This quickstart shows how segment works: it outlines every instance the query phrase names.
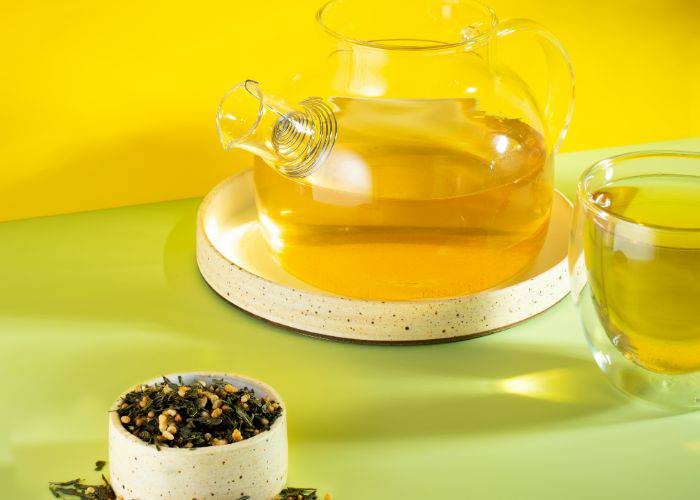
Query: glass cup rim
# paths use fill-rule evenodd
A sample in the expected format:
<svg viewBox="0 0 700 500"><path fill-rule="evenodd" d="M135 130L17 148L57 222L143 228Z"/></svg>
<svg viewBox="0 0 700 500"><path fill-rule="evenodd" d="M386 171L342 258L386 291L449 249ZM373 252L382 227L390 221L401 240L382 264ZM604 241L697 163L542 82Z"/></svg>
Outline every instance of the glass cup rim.
<svg viewBox="0 0 700 500"><path fill-rule="evenodd" d="M586 169L579 178L577 185L577 197L580 204L588 211L605 220L618 222L644 228L651 230L668 231L683 233L693 233L700 232L700 227L678 227L670 225L653 224L631 219L600 206L592 201L591 196L592 192L586 186L588 180L602 170L626 161L633 161L638 159L658 157L683 158L697 161L700 167L700 152L676 150L650 150L625 153L608 157L598 161ZM691 176L700 178L700 168L698 174ZM663 176L672 174L659 174ZM627 178L623 176L619 179Z"/></svg>

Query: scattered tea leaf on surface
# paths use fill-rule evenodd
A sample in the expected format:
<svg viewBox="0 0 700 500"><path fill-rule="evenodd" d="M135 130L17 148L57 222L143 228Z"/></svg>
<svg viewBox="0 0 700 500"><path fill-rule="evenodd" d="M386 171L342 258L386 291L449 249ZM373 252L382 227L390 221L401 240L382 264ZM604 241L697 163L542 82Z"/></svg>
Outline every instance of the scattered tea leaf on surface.
<svg viewBox="0 0 700 500"><path fill-rule="evenodd" d="M283 490L276 496L274 500L318 500L317 492L317 488L298 488L288 487ZM332 500L328 493L324 498L324 500Z"/></svg>
<svg viewBox="0 0 700 500"><path fill-rule="evenodd" d="M77 498L93 500L115 500L116 496L109 482L104 475L102 476L103 484L99 485L92 485L84 484L81 479L76 479L64 482L49 482L49 490L55 498Z"/></svg>

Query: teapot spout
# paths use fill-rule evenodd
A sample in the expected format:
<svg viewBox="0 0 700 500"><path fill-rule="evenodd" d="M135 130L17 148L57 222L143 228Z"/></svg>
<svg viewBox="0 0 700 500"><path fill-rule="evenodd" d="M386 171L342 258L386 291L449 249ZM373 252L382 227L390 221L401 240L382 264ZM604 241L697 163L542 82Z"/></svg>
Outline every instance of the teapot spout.
<svg viewBox="0 0 700 500"><path fill-rule="evenodd" d="M274 160L274 154L267 143L271 133L270 126L270 103L267 103L257 81L247 80L236 85L226 93L219 104L216 119L219 138L223 147L227 151L236 148L245 149L267 160ZM278 113L283 115L290 110L279 109Z"/></svg>
<svg viewBox="0 0 700 500"><path fill-rule="evenodd" d="M337 131L337 123L332 106L319 98L308 98L294 107L279 99L273 98L263 93L258 82L247 80L236 85L226 93L220 103L216 117L217 127L221 144L226 151L236 148L247 150L260 157L281 173L290 177L306 177L318 168L328 156L335 142Z"/></svg>

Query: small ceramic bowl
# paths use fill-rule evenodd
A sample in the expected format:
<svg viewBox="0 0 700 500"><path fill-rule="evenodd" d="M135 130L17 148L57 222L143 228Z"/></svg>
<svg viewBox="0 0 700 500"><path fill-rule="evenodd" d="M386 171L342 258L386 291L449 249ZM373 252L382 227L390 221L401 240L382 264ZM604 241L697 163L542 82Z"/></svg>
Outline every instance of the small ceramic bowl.
<svg viewBox="0 0 700 500"><path fill-rule="evenodd" d="M116 494L126 500L177 499L238 499L245 497L251 500L270 500L284 488L287 479L288 455L286 409L278 393L269 386L259 381L241 376L222 373L183 373L166 376L171 380L176 380L179 374L187 385L202 380L208 383L214 379L222 379L236 387L247 387L254 390L258 397L270 397L282 406L283 412L274 422L269 430L251 438L233 444L188 449L163 447L159 450L128 432L123 426L116 411L111 411L109 415L109 451L110 479ZM142 384L151 385L160 382L162 377ZM121 401L121 396L115 403L114 410Z"/></svg>

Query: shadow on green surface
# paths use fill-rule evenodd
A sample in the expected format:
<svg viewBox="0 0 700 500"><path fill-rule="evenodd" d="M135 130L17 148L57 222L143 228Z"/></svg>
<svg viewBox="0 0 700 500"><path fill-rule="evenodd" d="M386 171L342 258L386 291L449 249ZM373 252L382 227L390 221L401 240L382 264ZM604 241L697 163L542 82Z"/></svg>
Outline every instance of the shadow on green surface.
<svg viewBox="0 0 700 500"><path fill-rule="evenodd" d="M598 425L633 419L655 418L660 412L650 408L640 408L609 385L586 351L579 357L544 345L521 345L516 342L495 342L489 337L459 343L428 346L381 346L351 345L303 337L280 328L271 329L265 322L250 319L252 323L276 336L271 343L297 347L305 353L303 357L271 351L270 356L293 378L284 377L283 388L289 402L296 402L296 417L291 414L292 435L300 439L359 440L407 439L424 436L484 434L506 432L525 432L531 429ZM204 284L198 273L184 272L190 262L181 252L174 251L191 240L194 220L175 226L169 237L164 261L166 273L172 292L188 297L192 288ZM209 289L207 300L219 301L224 308L241 315ZM625 406L634 406L636 411L625 413ZM337 425L338 421L355 425Z"/></svg>
<svg viewBox="0 0 700 500"><path fill-rule="evenodd" d="M76 328L73 333L90 343L103 325L124 326L128 331L141 327L147 333L159 334L164 328L175 338L209 340L221 335L230 335L232 322L239 319L239 314L218 301L198 274L194 258L194 229L198 200L185 200L174 202L130 207L0 224L0 277L0 318L24 318L37 322L80 322L85 328ZM100 326L95 329L88 326L96 323Z"/></svg>
<svg viewBox="0 0 700 500"><path fill-rule="evenodd" d="M291 443L295 440L392 440L439 436L528 432L532 429L599 425L650 416L637 408L628 412L629 402L609 387L585 351L578 356L543 343L523 344L508 332L462 343L429 346L391 347L348 345L303 337L250 318L224 302L206 285L197 270L194 258L194 234L197 200L184 201L0 224L0 238L8 236L0 250L0 261L5 262L0 300L0 338L6 347L0 358L15 377L58 380L57 390L42 400L26 395L18 402L30 412L51 406L56 430L60 430L68 415L81 415L89 424L91 436L101 435L105 410L120 391L134 383L161 374L180 371L212 370L242 373L266 380L283 394L289 410ZM6 429L23 423L8 415L0 420ZM520 333L537 327L543 316L518 328ZM32 363L20 362L27 351L32 350ZM93 394L78 407L77 399ZM9 323L21 321L10 329L1 326ZM10 436L0 435L0 447Z"/></svg>
<svg viewBox="0 0 700 500"><path fill-rule="evenodd" d="M353 405L329 405L329 410L315 417L316 423L298 430L300 439L376 440L423 438L442 435L464 435L527 431L537 427L555 428L564 425L569 427L593 425L616 420L608 414L631 403L612 388L589 360L553 353L535 351L517 346L473 344L468 346L454 345L451 350L460 352L458 356L446 351L440 355L404 356L400 359L385 351L384 356L365 356L362 365L365 370L380 370L374 363L381 364L381 370L390 370L401 383L379 385L376 390L366 393ZM332 425L337 420L356 422L354 426L340 427Z"/></svg>

